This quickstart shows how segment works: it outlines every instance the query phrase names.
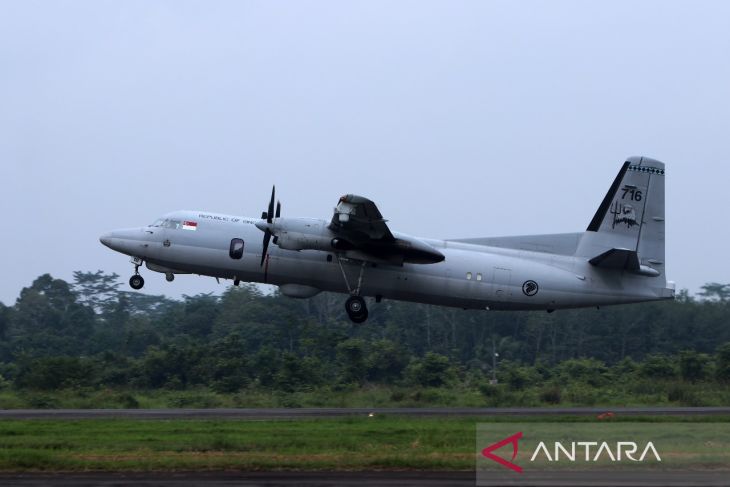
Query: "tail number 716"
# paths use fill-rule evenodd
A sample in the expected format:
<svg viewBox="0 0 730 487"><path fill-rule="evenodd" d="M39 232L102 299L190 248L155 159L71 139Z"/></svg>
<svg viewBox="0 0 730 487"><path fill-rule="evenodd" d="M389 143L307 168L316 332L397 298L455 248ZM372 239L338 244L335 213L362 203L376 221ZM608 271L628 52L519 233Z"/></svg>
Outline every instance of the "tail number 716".
<svg viewBox="0 0 730 487"><path fill-rule="evenodd" d="M641 201L643 196L641 191L635 188L629 187L622 188L623 193L622 195L622 199L627 199L627 195L631 201Z"/></svg>

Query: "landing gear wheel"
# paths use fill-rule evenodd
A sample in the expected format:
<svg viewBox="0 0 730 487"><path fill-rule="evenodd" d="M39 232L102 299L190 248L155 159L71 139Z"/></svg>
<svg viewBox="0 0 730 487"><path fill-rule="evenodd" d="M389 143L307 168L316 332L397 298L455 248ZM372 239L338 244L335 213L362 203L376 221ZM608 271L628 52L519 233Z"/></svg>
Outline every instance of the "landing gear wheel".
<svg viewBox="0 0 730 487"><path fill-rule="evenodd" d="M129 284L133 289L137 290L141 289L144 285L144 280L141 275L135 274L129 280Z"/></svg>
<svg viewBox="0 0 730 487"><path fill-rule="evenodd" d="M345 308L347 313L350 320L357 324L362 323L367 320L368 316L368 312L366 304L363 298L359 296L350 296L345 303Z"/></svg>
<svg viewBox="0 0 730 487"><path fill-rule="evenodd" d="M175 278L174 274L172 273L166 273L166 279L168 282L172 282Z"/></svg>

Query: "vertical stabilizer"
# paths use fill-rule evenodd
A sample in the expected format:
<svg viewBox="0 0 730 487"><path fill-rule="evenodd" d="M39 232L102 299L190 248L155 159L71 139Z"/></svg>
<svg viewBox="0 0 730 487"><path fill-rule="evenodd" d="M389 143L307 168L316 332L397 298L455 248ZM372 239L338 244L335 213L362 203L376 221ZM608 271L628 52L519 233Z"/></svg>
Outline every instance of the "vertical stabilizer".
<svg viewBox="0 0 730 487"><path fill-rule="evenodd" d="M645 157L631 157L623 165L580 241L576 255L591 259L592 264L605 267L616 266L624 259L623 268L656 277L665 275L665 198L664 191L665 165L661 162Z"/></svg>

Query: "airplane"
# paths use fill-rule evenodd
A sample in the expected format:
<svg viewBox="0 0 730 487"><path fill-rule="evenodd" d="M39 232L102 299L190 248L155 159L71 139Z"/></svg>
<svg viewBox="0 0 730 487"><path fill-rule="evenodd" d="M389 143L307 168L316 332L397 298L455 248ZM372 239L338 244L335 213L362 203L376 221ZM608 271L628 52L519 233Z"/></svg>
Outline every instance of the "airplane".
<svg viewBox="0 0 730 487"><path fill-rule="evenodd" d="M275 187L261 219L199 211L174 211L145 227L114 230L100 237L101 244L130 257L135 270L128 284L139 291L145 283L138 270L144 263L149 270L164 273L170 282L176 274L195 274L232 280L237 287L242 281L277 285L281 294L295 298L310 298L323 291L348 294L344 308L353 323L363 323L369 315L365 297L416 302L469 309L494 310L553 310L673 299L676 285L665 278L665 164L646 157L630 157L625 161L585 231L576 233L441 240L415 237L392 231L373 201L350 193L339 198L331 220L281 217L281 202L275 203Z"/></svg>

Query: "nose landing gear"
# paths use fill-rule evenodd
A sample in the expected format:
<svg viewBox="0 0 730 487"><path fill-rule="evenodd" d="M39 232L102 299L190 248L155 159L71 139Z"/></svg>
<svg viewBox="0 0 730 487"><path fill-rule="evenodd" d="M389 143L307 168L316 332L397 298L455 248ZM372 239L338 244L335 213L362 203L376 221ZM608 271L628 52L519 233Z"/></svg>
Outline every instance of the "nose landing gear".
<svg viewBox="0 0 730 487"><path fill-rule="evenodd" d="M135 265L135 273L129 280L129 284L132 289L137 290L141 289L144 285L144 281L143 277L139 273L139 268L141 264L141 260L132 260Z"/></svg>

